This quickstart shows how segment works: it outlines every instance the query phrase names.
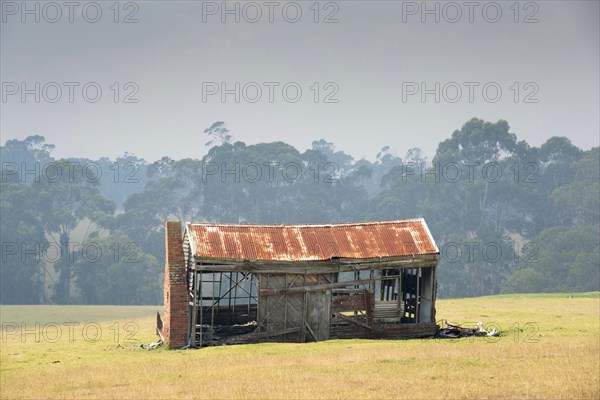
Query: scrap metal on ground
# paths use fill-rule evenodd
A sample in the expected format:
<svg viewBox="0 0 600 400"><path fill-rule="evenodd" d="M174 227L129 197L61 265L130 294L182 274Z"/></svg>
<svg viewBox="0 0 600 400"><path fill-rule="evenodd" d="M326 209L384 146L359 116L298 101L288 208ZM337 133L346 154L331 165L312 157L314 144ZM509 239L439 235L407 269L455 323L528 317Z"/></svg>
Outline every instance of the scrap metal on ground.
<svg viewBox="0 0 600 400"><path fill-rule="evenodd" d="M499 334L494 327L490 332L483 328L483 322L477 322L477 328L469 328L463 327L457 324L454 324L446 320L445 322L446 326L438 331L436 336L443 338L457 338L475 336L499 336Z"/></svg>

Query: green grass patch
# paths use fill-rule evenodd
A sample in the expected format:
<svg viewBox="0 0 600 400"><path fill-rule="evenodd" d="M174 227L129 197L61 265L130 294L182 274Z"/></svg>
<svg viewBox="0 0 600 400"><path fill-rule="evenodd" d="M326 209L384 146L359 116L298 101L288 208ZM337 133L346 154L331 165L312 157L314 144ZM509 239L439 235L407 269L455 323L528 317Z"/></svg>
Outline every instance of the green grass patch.
<svg viewBox="0 0 600 400"><path fill-rule="evenodd" d="M159 306L139 307L95 306L2 306L1 310L3 327L0 357L0 398L221 398L277 399L282 398L328 399L347 398L441 398L559 398L598 399L600 387L600 305L598 292L580 294L503 295L477 298L440 300L437 305L437 318L467 325L483 322L486 327L496 326L504 335L498 338L429 339L407 340L334 340L316 343L271 343L214 347L197 350L141 350L139 344L155 341L155 313ZM19 329L23 323L30 333L12 332L16 324ZM55 337L56 325L61 327L62 335ZM68 322L78 322L68 332Z"/></svg>

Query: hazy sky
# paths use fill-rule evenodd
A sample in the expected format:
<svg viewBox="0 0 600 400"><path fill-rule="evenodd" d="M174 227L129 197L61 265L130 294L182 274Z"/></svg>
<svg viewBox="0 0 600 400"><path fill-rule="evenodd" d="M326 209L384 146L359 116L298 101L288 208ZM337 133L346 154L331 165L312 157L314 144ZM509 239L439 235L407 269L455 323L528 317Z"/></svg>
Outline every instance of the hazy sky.
<svg viewBox="0 0 600 400"><path fill-rule="evenodd" d="M54 156L115 157L127 151L152 161L162 156L199 158L206 153L204 129L217 120L224 120L236 138L249 144L282 140L304 150L316 139L324 138L357 158L372 158L384 144L403 156L409 147L420 147L432 158L437 144L473 116L494 122L505 118L515 134L536 147L552 135L566 136L583 149L599 145L599 1L501 2L428 2L425 9L422 2L381 1L297 2L181 2L146 1L142 2L82 2L74 8L64 2L2 1L1 37L1 141L38 134L57 146Z"/></svg>

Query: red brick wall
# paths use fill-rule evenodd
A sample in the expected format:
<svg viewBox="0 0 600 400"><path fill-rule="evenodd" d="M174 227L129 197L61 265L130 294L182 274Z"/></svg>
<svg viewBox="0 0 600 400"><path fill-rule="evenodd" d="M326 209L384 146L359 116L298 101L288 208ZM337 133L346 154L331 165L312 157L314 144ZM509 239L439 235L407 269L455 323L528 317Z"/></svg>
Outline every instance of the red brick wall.
<svg viewBox="0 0 600 400"><path fill-rule="evenodd" d="M188 336L189 306L187 287L186 267L184 259L182 231L180 221L167 221L165 226L166 246L165 272L164 283L164 308L163 329L161 333L164 340L171 348L179 348L187 345Z"/></svg>

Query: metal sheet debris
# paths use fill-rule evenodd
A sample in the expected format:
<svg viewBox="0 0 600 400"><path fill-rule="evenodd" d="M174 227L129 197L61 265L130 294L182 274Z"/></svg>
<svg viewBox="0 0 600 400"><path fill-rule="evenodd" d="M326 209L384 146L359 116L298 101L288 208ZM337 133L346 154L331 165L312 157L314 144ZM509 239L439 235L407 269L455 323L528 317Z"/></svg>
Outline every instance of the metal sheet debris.
<svg viewBox="0 0 600 400"><path fill-rule="evenodd" d="M457 338L475 336L483 337L484 336L499 336L499 334L494 327L490 332L484 329L482 321L477 323L477 328L469 328L463 327L457 324L454 324L446 320L445 323L446 327L441 329L437 332L437 336L441 338Z"/></svg>

